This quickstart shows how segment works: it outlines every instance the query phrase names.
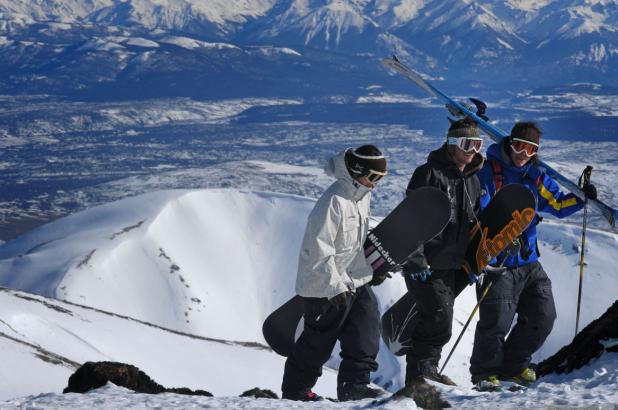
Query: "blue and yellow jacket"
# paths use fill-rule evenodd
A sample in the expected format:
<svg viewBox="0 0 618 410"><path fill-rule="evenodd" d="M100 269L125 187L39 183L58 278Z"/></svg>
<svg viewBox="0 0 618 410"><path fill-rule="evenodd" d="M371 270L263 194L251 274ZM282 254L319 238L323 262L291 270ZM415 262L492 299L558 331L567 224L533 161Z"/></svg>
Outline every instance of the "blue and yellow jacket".
<svg viewBox="0 0 618 410"><path fill-rule="evenodd" d="M560 191L558 184L550 177L538 169L531 161L522 167L517 167L513 165L505 148L507 139L500 143L492 144L487 151L487 160L478 175L481 186L481 208L485 208L496 191L496 181L505 185L511 183L521 183L530 189L536 198L537 206L537 215L535 219L521 236L521 248L519 254L507 258L503 265L508 267L516 267L537 261L540 254L538 249L536 227L539 221L538 212L549 213L559 218L564 218L583 208L583 201L571 193L566 194ZM502 261L503 254L497 259Z"/></svg>

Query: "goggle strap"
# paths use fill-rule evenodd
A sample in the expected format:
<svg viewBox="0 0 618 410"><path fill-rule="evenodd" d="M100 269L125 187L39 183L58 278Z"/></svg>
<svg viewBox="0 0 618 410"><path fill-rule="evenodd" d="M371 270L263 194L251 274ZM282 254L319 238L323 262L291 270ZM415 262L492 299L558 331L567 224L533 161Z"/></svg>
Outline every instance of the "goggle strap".
<svg viewBox="0 0 618 410"><path fill-rule="evenodd" d="M374 155L372 156L368 155L364 155L356 153L353 149L351 154L358 158L363 159L370 159L368 160L377 159L383 159L385 158L384 155Z"/></svg>

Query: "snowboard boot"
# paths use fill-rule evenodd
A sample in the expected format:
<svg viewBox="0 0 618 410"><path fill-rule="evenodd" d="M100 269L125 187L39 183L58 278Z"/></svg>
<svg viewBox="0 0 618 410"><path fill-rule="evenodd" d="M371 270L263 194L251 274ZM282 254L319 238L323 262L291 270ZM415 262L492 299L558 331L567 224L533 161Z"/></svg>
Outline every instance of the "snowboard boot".
<svg viewBox="0 0 618 410"><path fill-rule="evenodd" d="M405 387L394 394L394 396L412 398L418 407L429 410L437 410L445 408L450 408L451 406L447 401L443 399L439 391L433 386L426 382L424 378L420 376L407 380Z"/></svg>
<svg viewBox="0 0 618 410"><path fill-rule="evenodd" d="M533 369L529 368L525 368L521 373L515 376L508 378L504 378L505 381L510 381L515 383L521 386L527 387L534 383L537 380L536 373Z"/></svg>
<svg viewBox="0 0 618 410"><path fill-rule="evenodd" d="M282 399L292 400L297 401L305 401L309 402L320 401L325 400L320 396L309 389L303 389L297 391L289 392L285 392L287 391L282 392Z"/></svg>
<svg viewBox="0 0 618 410"><path fill-rule="evenodd" d="M431 380L446 385L454 386L457 384L451 379L445 375L438 373L437 367L434 363L427 361L423 361L418 364L418 370L411 374L411 376L419 375L427 380Z"/></svg>
<svg viewBox="0 0 618 410"><path fill-rule="evenodd" d="M382 391L371 387L365 384L349 382L345 382L337 386L337 396L339 401L361 400L368 398L376 398L382 395Z"/></svg>
<svg viewBox="0 0 618 410"><path fill-rule="evenodd" d="M481 392L498 392L502 391L502 386L500 381L496 375L491 375L487 377L478 381L475 385L474 389Z"/></svg>

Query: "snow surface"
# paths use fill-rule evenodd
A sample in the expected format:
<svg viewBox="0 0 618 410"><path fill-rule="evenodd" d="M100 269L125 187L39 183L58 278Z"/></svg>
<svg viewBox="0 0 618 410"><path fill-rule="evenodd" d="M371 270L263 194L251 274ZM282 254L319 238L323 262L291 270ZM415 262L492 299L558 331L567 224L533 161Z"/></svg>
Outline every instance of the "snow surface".
<svg viewBox="0 0 618 410"><path fill-rule="evenodd" d="M238 342L264 344L260 325L269 313L293 295L297 257L307 215L314 203L312 199L282 194L220 189L159 191L92 208L41 227L0 246L0 285L92 307L81 307L12 290L0 292L0 349L11 358L0 377L12 382L0 385L0 408L116 408L120 407L291 408L291 402L231 398L255 386L278 392L284 360L270 351ZM573 338L578 275L579 229L568 225L549 223L542 225L540 239L543 264L552 279L559 317L550 338L535 356L537 361L554 353ZM540 381L535 389L497 396L505 407L528 407L534 404L579 406L608 405L616 400L615 385L618 372L615 353L606 355L571 376L549 377ZM112 385L87 395L59 395L76 363L89 360L114 360L135 364L164 386L199 388L213 392L217 398L196 398L173 395L151 396L130 394ZM615 234L590 229L587 240L588 249L581 322L582 327L600 315L615 299L618 279L612 267L618 240ZM442 390L458 408L495 408L497 395L474 393L469 382L468 366L475 324L470 325L446 370L461 386ZM382 344L379 356L380 369L371 376L373 381L393 392L403 384L404 360L395 357ZM376 289L382 312L406 291L401 277L395 277ZM456 301L453 333L457 336L476 301L472 286ZM335 375L327 370L315 391L334 397ZM369 401L356 403L292 404L298 408L361 408ZM297 172L299 167L272 164L272 171ZM59 364L41 360L42 351L59 356ZM326 366L336 370L339 361L336 350ZM416 408L411 400L389 405ZM443 350L448 353L456 337Z"/></svg>
<svg viewBox="0 0 618 410"><path fill-rule="evenodd" d="M133 38L130 38L124 43L128 45L141 47L148 48L158 48L159 46L160 45L156 42L148 39L137 37Z"/></svg>
<svg viewBox="0 0 618 410"><path fill-rule="evenodd" d="M236 49L240 50L240 48L234 45L225 43L212 43L198 40L186 37L174 36L169 36L160 40L161 44L162 43L172 44L183 48L190 49L202 48L231 49Z"/></svg>

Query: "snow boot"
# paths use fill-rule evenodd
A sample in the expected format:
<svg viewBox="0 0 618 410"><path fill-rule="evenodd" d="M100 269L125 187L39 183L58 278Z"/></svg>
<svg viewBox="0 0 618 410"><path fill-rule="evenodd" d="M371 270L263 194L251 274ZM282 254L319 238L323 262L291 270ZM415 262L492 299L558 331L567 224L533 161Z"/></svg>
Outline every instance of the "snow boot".
<svg viewBox="0 0 618 410"><path fill-rule="evenodd" d="M337 396L339 401L361 400L368 398L376 398L382 395L382 391L378 389L373 388L365 384L349 382L344 382L337 387Z"/></svg>
<svg viewBox="0 0 618 410"><path fill-rule="evenodd" d="M432 362L428 361L424 361L419 363L416 371L410 373L410 376L415 377L417 374L428 380L430 380L447 385L454 386L457 384L451 379L445 375L438 373L437 365Z"/></svg>
<svg viewBox="0 0 618 410"><path fill-rule="evenodd" d="M308 401L306 402L321 401L325 399L315 393L309 389L300 390L291 392L285 392L287 391L282 392L282 399L292 400L297 401Z"/></svg>
<svg viewBox="0 0 618 410"><path fill-rule="evenodd" d="M475 384L474 389L481 392L498 392L502 391L502 385L500 381L496 375L491 375L479 381Z"/></svg>
<svg viewBox="0 0 618 410"><path fill-rule="evenodd" d="M533 369L529 368L525 368L521 373L515 376L508 378L504 378L505 381L510 381L515 383L521 386L528 387L537 380L536 373Z"/></svg>
<svg viewBox="0 0 618 410"><path fill-rule="evenodd" d="M434 381L443 384L452 386L456 386L456 383L446 375L437 373L438 372L434 372L434 373L425 374L421 375L426 379Z"/></svg>
<svg viewBox="0 0 618 410"><path fill-rule="evenodd" d="M447 401L443 399L440 392L433 386L426 382L424 378L419 376L407 381L405 387L394 394L394 396L412 398L418 407L429 410L437 410L445 408L450 408L451 406Z"/></svg>

